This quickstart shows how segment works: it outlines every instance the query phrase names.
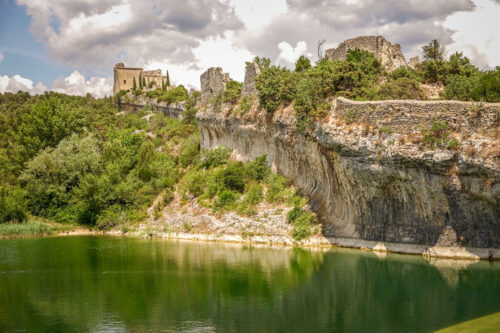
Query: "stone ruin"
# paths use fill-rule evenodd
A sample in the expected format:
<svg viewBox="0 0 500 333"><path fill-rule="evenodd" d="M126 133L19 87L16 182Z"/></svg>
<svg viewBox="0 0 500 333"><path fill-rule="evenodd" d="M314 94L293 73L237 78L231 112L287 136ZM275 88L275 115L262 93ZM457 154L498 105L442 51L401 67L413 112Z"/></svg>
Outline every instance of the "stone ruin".
<svg viewBox="0 0 500 333"><path fill-rule="evenodd" d="M410 59L408 63L408 66L414 69L415 69L416 65L417 65L421 62L420 61L418 56L417 56L410 58Z"/></svg>
<svg viewBox="0 0 500 333"><path fill-rule="evenodd" d="M407 63L401 49L399 44L393 44L387 41L384 37L379 35L380 36L365 36L349 39L343 42L336 48L326 50L325 54L328 59L331 60L345 59L348 51L356 48L368 51L374 54L376 58L380 60L383 67L389 71L396 69L402 66L407 66Z"/></svg>
<svg viewBox="0 0 500 333"><path fill-rule="evenodd" d="M257 62L253 61L253 62L247 65L245 73L244 81L242 86L242 90L241 92L242 96L252 96L257 95L258 91L255 85L255 79L261 72L260 68Z"/></svg>
<svg viewBox="0 0 500 333"><path fill-rule="evenodd" d="M200 77L201 95L201 102L204 104L208 104L213 97L220 92L223 92L226 88L226 83L231 80L228 73L224 73L220 67L211 67L204 72Z"/></svg>

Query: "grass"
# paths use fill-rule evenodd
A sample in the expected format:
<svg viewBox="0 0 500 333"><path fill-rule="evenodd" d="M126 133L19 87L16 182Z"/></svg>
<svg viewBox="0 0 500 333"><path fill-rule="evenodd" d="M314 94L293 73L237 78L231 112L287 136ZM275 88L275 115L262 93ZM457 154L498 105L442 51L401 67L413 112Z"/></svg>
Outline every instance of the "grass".
<svg viewBox="0 0 500 333"><path fill-rule="evenodd" d="M62 224L47 220L37 217L30 216L27 222L21 223L6 223L0 224L0 238L8 238L35 237L46 236L55 234L59 232L68 231L75 229L75 225Z"/></svg>
<svg viewBox="0 0 500 333"><path fill-rule="evenodd" d="M500 312L498 312L493 314L485 316L472 320L468 321L437 331L442 333L461 332L498 332L500 329Z"/></svg>

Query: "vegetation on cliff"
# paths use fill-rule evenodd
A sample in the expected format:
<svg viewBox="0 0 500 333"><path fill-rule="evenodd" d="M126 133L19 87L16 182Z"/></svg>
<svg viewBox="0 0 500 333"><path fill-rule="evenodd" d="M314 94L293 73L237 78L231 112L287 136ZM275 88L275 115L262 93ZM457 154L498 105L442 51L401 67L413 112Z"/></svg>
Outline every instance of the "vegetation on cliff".
<svg viewBox="0 0 500 333"><path fill-rule="evenodd" d="M163 200L154 206L155 214L172 199L176 190L184 201L195 198L216 213L231 210L252 217L258 203L264 200L270 203L301 202L300 208L305 209L305 201L298 196L284 177L271 174L265 156L250 163L233 162L228 159L229 151L223 148L200 152L199 135L195 122L196 107L193 98L187 97L183 120L171 119L159 113L152 113L147 107L138 113L122 114L111 104L111 98L98 99L50 93L32 97L26 93L0 95L0 222L23 223L23 227L2 227L5 233L48 233L50 228L32 221L31 215L63 223L78 223L103 229L130 224L148 217L147 210L161 193ZM309 213L308 218L296 223L303 229L295 235L297 239L307 236L316 216ZM231 91L242 89L239 85L230 86L228 98L233 98Z"/></svg>
<svg viewBox="0 0 500 333"><path fill-rule="evenodd" d="M255 58L256 62L260 64L262 73L255 79L260 105L268 112L274 112L279 106L293 104L299 128L316 118L320 118L327 114L330 106L328 99L340 96L356 100L415 99L426 99L421 83L444 85L443 98L450 99L496 102L500 101L500 67L490 71L481 71L470 63L469 59L458 52L451 55L448 60L444 60L443 48L436 42L432 42L424 48L425 60L414 68L401 67L389 73L385 71L375 56L367 51L356 49L348 51L345 60L337 60L333 61L323 58L313 67L303 56L298 60L294 71L278 66L271 65L269 59Z"/></svg>

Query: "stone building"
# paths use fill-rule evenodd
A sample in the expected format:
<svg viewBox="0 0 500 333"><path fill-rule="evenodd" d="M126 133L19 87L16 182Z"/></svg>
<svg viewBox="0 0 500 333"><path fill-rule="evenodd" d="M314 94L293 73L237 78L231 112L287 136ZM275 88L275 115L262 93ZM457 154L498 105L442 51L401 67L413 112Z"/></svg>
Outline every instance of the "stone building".
<svg viewBox="0 0 500 333"><path fill-rule="evenodd" d="M365 36L349 39L343 42L336 48L326 50L326 57L330 60L345 59L347 52L356 48L368 51L374 54L376 58L380 60L382 64L387 70L391 71L402 66L407 66L407 63L401 49L399 44L393 44L387 41L384 37L379 35L380 36Z"/></svg>
<svg viewBox="0 0 500 333"><path fill-rule="evenodd" d="M244 81L242 87L242 96L250 96L257 95L258 92L255 85L255 80L258 75L260 75L261 71L261 70L257 62L253 61L253 62L247 65L245 73Z"/></svg>
<svg viewBox="0 0 500 333"><path fill-rule="evenodd" d="M145 71L143 68L139 68L125 67L124 63L119 63L114 66L114 79L113 94L117 94L121 90L129 90L133 88L133 82L135 78L137 87L139 87L141 82L146 82L146 86L145 90L148 90L149 84L153 82L151 89L162 88L162 82L167 83L167 77L162 75L161 69Z"/></svg>

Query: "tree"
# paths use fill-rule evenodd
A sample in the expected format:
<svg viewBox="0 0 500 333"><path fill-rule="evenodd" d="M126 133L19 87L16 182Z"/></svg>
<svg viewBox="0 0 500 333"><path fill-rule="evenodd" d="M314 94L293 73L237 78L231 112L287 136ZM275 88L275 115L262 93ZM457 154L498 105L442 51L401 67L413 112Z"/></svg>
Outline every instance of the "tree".
<svg viewBox="0 0 500 333"><path fill-rule="evenodd" d="M424 59L429 60L443 60L445 56L446 50L444 46L440 45L439 41L435 39L428 44L422 47Z"/></svg>
<svg viewBox="0 0 500 333"><path fill-rule="evenodd" d="M147 87L146 81L144 76L143 78L143 87Z"/></svg>
<svg viewBox="0 0 500 333"><path fill-rule="evenodd" d="M169 73L167 69L167 81L166 85L168 86L172 85L170 83Z"/></svg>
<svg viewBox="0 0 500 333"><path fill-rule="evenodd" d="M133 79L133 91L137 90L137 86L135 76Z"/></svg>
<svg viewBox="0 0 500 333"><path fill-rule="evenodd" d="M140 75L139 78L139 87L142 91L143 86L142 75Z"/></svg>
<svg viewBox="0 0 500 333"><path fill-rule="evenodd" d="M311 64L309 59L306 57L302 55L303 56L300 56L295 65L295 71L297 72L301 72L311 68Z"/></svg>
<svg viewBox="0 0 500 333"><path fill-rule="evenodd" d="M63 139L75 132L81 132L85 124L83 109L72 103L65 102L63 98L56 96L52 96L42 100L33 105L29 113L25 115L17 133L17 141L21 149L22 159L27 160L36 155L39 151L48 147L54 147Z"/></svg>

